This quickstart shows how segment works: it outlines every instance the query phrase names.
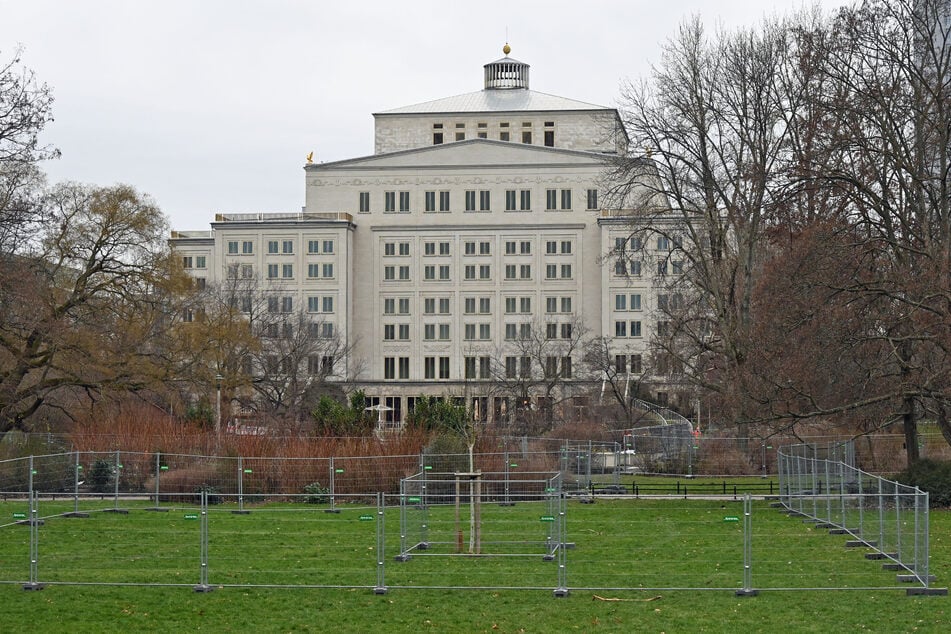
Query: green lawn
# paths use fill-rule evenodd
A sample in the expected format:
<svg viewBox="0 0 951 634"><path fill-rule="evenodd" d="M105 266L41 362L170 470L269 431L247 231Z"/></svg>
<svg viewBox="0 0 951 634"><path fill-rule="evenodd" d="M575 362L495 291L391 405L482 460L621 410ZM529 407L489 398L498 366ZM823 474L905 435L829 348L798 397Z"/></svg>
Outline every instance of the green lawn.
<svg viewBox="0 0 951 634"><path fill-rule="evenodd" d="M946 631L951 614L947 597L907 597L901 589L764 591L757 597L735 597L732 589L742 585L742 524L723 520L739 515L743 505L732 501L599 500L595 505L567 502L567 540L575 545L565 556L569 597L553 598L558 561L545 561L549 506L540 502L519 502L515 507L483 506L483 557L456 556L457 527L452 506L408 510L407 543L414 543L423 521L431 547L406 562L393 561L401 546L399 509L388 508L385 518L385 595L372 594L379 570L374 506L343 503L339 514L324 513L325 507L287 504L255 507L250 515L232 515L230 506L211 507L209 518L209 581L217 591L197 594L190 588L199 578L200 521L186 518L195 509L181 506L159 513L142 510L146 502L128 503L128 515L97 512L112 505L107 501L83 504L92 512L89 518L50 518L39 529L39 580L55 582L39 593L23 591L18 583L1 584L3 631L108 631L147 630L396 632L424 630L437 632L744 631ZM753 586L758 587L898 587L894 574L862 556L864 551L844 548L845 540L756 502L753 511ZM29 526L7 524L0 528L0 580L14 582L29 578ZM951 512L931 513L932 570L938 586L947 586L951 577ZM351 585L355 588L268 588L261 584ZM7 522L23 503L0 502L0 522ZM41 515L71 509L71 503L41 502ZM111 584L153 582L181 586L80 585L87 582ZM414 589L419 585L456 586L469 589ZM489 587L531 586L530 590L472 589Z"/></svg>

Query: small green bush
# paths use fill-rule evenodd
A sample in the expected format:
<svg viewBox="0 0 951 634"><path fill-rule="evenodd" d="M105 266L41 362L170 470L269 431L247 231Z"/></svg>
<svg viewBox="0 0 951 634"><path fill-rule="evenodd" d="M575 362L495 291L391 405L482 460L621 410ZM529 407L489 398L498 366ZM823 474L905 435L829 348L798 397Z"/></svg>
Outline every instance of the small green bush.
<svg viewBox="0 0 951 634"><path fill-rule="evenodd" d="M946 508L951 507L951 462L926 459L920 459L895 476L896 480L904 484L915 486L929 493L929 504L931 508Z"/></svg>
<svg viewBox="0 0 951 634"><path fill-rule="evenodd" d="M94 462L89 476L90 484L94 493L106 493L112 490L114 465L107 460L99 459Z"/></svg>
<svg viewBox="0 0 951 634"><path fill-rule="evenodd" d="M304 490L307 495L305 501L310 504L324 504L330 501L329 492L330 494L329 488L323 486L318 482L314 482L305 486Z"/></svg>

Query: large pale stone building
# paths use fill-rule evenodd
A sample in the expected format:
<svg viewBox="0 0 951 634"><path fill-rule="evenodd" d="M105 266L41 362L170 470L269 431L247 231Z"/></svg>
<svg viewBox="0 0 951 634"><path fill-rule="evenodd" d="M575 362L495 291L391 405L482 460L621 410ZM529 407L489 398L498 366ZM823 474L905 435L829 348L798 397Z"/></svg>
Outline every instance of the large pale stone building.
<svg viewBox="0 0 951 634"><path fill-rule="evenodd" d="M465 397L480 418L498 418L510 410L509 396L492 387L502 378L515 378L527 372L559 374L566 386L573 381L598 389L598 377L580 376L580 350L571 348L569 357L524 365L518 343L532 329L544 328L548 339L572 339L583 326L589 336L609 336L619 371L640 373L653 323L654 277L634 254L643 247L667 249L668 244L644 245L631 236L631 218L638 210L604 210L603 179L610 158L628 153L628 141L617 110L530 90L528 65L507 56L484 66L484 87L478 91L376 113L374 155L305 166L305 203L300 214L217 214L209 232L173 232L172 244L191 273L210 284L229 276L258 279L261 289L281 298L272 303L286 310L301 308L320 322L322 335L340 337L352 348L346 358L333 360L335 377L365 391L372 403L386 406L386 420L398 424L421 395Z"/></svg>

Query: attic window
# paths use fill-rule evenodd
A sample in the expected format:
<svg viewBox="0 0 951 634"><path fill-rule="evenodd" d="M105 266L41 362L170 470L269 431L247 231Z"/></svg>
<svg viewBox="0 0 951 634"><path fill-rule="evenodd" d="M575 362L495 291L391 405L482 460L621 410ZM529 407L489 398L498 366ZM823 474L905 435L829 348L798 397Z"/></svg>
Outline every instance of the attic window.
<svg viewBox="0 0 951 634"><path fill-rule="evenodd" d="M487 123L483 122L481 122L477 124L478 129L479 128L487 128Z"/></svg>
<svg viewBox="0 0 951 634"><path fill-rule="evenodd" d="M503 122L499 124L501 128L507 128L509 127L509 123L507 122Z"/></svg>
<svg viewBox="0 0 951 634"><path fill-rule="evenodd" d="M443 124L441 123L437 123L433 124L433 126L434 129L441 129L443 128Z"/></svg>
<svg viewBox="0 0 951 634"><path fill-rule="evenodd" d="M466 124L464 123L456 123L455 126L457 129L464 128Z"/></svg>
<svg viewBox="0 0 951 634"><path fill-rule="evenodd" d="M544 124L545 127L552 127L554 126L554 122L552 121L548 121L544 122Z"/></svg>

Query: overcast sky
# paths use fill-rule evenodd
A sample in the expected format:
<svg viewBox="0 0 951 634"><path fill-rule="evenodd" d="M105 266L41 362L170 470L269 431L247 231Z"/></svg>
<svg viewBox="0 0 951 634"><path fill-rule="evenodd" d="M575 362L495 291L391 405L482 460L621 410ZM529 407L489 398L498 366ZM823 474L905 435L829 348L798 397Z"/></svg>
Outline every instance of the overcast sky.
<svg viewBox="0 0 951 634"><path fill-rule="evenodd" d="M44 164L51 181L71 180L102 185L126 183L153 196L175 229L206 229L217 212L299 211L304 199L303 165L308 152L315 151L315 161L329 161L373 154L373 112L482 89L482 65L500 57L507 37L514 58L531 65L531 89L606 106L616 106L621 81L644 78L683 18L698 13L712 26L730 28L758 23L764 16L801 9L803 0L570 0L451 2L447 1L235 0L0 0L0 60L8 61L19 44L23 62L54 90L54 120L43 137L62 151L62 159ZM844 0L818 2L825 9L845 4Z"/></svg>

